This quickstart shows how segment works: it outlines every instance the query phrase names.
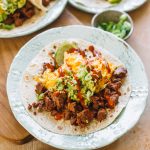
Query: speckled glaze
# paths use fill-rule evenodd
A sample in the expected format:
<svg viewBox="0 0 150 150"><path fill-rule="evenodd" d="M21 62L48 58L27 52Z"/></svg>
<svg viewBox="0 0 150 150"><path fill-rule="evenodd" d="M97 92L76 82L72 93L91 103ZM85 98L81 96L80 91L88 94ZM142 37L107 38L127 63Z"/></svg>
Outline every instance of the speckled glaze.
<svg viewBox="0 0 150 150"><path fill-rule="evenodd" d="M148 93L148 83L144 67L140 59L132 48L126 43L122 40L117 38L111 34L96 28L81 26L68 26L66 27L55 28L44 32L38 35L24 45L14 59L9 71L7 81L7 92L11 108L14 115L20 124L29 132L35 137L45 143L61 149L93 149L102 147L107 145L113 142L123 135L128 131L136 124L144 110ZM24 107L21 100L19 90L20 82L23 72L29 63L40 50L46 45L53 41L60 39L69 39L72 38L76 38L85 40L91 42L96 45L102 48L107 50L111 53L119 58L127 67L132 87L132 91L131 96L129 102L127 106L116 120L110 125L102 130L87 135L81 136L77 136L61 135L53 133L43 128L38 124L29 116Z"/></svg>
<svg viewBox="0 0 150 150"><path fill-rule="evenodd" d="M119 4L107 7L106 8L107 10L108 8L110 9L114 9L128 12L136 9L145 3L147 0L121 0L123 1ZM69 0L70 4L75 7L86 12L95 14L101 12L99 11L105 10L105 8L96 8L87 7L78 3L74 0Z"/></svg>
<svg viewBox="0 0 150 150"><path fill-rule="evenodd" d="M39 30L44 27L56 20L61 14L65 7L67 3L67 0L55 0L57 1L53 2L52 6L48 8L48 10L49 11L45 12L38 13L38 16L34 16L30 19L26 21L25 22L23 25L12 30L4 30L0 29L0 38L8 38L17 37L30 34L38 30Z"/></svg>

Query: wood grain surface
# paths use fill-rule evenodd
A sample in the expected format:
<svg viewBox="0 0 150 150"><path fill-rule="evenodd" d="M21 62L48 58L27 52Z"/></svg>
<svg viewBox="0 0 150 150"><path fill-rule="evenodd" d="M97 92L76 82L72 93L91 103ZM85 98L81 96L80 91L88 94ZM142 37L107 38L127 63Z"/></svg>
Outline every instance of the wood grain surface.
<svg viewBox="0 0 150 150"><path fill-rule="evenodd" d="M80 23L69 11L65 10L63 14L51 25L44 29L33 34L26 36L17 38L5 39L0 39L0 118L0 136L1 136L18 143L23 143L31 139L31 136L29 136L29 133L15 120L14 116L13 116L8 103L6 91L6 80L8 71L11 63L14 57L20 48L29 40L34 36L42 31L43 31L52 27L55 27L69 25L76 23L76 24L80 24Z"/></svg>
<svg viewBox="0 0 150 150"><path fill-rule="evenodd" d="M130 13L131 17L133 18L134 24L134 31L131 37L127 41L134 49L143 61L148 77L149 82L150 80L150 64L149 66L150 58L150 2L148 2L140 8ZM14 57L20 47L27 41L36 34L31 35L14 39L8 39L6 40L0 39L0 96L0 117L1 115L0 123L0 127L6 125L6 122L9 124L13 122L9 121L10 117L6 118L1 114L1 109L7 109L8 116L12 116L8 103L5 88L6 75L13 57ZM126 134L118 140L112 144L101 149L102 150L150 150L150 129L149 131L150 123L150 116L149 118L150 110L150 95L148 98L147 106L144 113L136 126ZM79 24L81 22L86 25L90 25L90 20L91 22L92 15L80 11L68 5L67 9L74 15L71 15L68 11L63 14L52 26L60 26L60 22L62 26L68 24L68 23L64 23L64 20L68 20L69 17L72 17L69 20L69 24ZM17 145L13 144L2 138L0 138L0 150L57 150L35 139L28 143L24 145ZM19 125L15 122L15 119L11 119L14 121L14 125L16 123L16 127L13 127L11 131L9 128L5 128L5 132L0 130L0 134L2 133L5 134L6 132L8 136L12 136L14 138L21 137L21 133L17 132L17 136L11 135L14 134L13 130L20 130L25 136L28 135L27 132L20 127L17 126ZM46 29L52 27L50 26L42 30L42 31ZM61 17L65 14L65 18ZM12 48L12 42L14 46ZM62 18L62 23L61 21L60 21ZM2 121L4 120L7 122Z"/></svg>

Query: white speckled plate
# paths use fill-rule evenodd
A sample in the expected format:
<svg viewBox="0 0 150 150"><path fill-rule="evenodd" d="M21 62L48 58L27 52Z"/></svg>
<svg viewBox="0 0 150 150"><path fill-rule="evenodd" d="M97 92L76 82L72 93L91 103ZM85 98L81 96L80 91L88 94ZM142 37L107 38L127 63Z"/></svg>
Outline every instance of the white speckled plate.
<svg viewBox="0 0 150 150"><path fill-rule="evenodd" d="M56 0L52 2L48 8L48 11L46 12L45 13L40 11L36 10L36 16L35 14L32 18L25 21L23 25L19 27L17 27L11 30L4 30L0 29L0 38L8 38L21 36L29 34L34 32L42 28L56 20L60 15L64 9L67 3L67 0Z"/></svg>
<svg viewBox="0 0 150 150"><path fill-rule="evenodd" d="M86 12L96 14L94 13L98 13L103 10L108 9L114 9L128 12L133 10L139 7L144 4L147 0L122 0L119 4L111 5L108 4L108 6L105 1L104 4L104 5L93 7L90 6L92 5L88 5L88 6L83 4L79 2L77 1L79 0L69 0L70 4L75 7ZM104 0L100 0L102 1Z"/></svg>
<svg viewBox="0 0 150 150"><path fill-rule="evenodd" d="M43 142L58 148L65 149L90 149L99 148L107 145L113 142L123 135L128 131L136 124L140 117L143 112L146 105L146 100L148 93L148 83L144 67L140 59L132 48L125 42L111 34L101 30L95 28L83 26L69 26L65 27L55 28L44 32L38 35L24 45L14 59L9 71L7 81L7 92L11 108L14 115L20 124L30 133L35 137ZM29 63L40 50L46 45L53 41L61 39L69 39L71 38L77 38L89 41L98 46L104 49L109 50L109 52L118 57L126 66L128 70L131 84L132 86L132 91L131 96L129 102L127 106L116 120L112 124L105 128L97 132L82 136L77 136L61 135L53 133L43 128L37 123L32 119L26 111L22 103L19 86L22 74L25 69Z"/></svg>

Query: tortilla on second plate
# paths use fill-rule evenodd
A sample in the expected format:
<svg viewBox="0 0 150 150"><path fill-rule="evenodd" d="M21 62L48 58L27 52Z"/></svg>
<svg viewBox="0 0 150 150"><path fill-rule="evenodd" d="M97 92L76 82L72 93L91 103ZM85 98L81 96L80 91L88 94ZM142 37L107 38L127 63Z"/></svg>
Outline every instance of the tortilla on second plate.
<svg viewBox="0 0 150 150"><path fill-rule="evenodd" d="M76 2L77 3L83 5L87 7L94 8L105 8L113 6L112 5L112 3L111 5L108 1L104 0L91 0L93 1L89 0L75 0Z"/></svg>

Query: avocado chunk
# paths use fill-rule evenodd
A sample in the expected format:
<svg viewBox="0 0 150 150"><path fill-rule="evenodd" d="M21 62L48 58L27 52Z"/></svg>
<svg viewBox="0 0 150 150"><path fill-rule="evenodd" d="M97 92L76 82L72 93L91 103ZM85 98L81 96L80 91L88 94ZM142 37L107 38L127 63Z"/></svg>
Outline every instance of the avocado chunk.
<svg viewBox="0 0 150 150"><path fill-rule="evenodd" d="M108 2L112 3L113 4L118 3L122 0L108 0Z"/></svg>

